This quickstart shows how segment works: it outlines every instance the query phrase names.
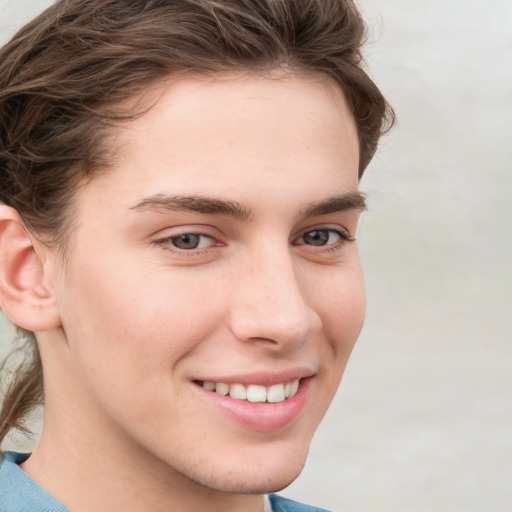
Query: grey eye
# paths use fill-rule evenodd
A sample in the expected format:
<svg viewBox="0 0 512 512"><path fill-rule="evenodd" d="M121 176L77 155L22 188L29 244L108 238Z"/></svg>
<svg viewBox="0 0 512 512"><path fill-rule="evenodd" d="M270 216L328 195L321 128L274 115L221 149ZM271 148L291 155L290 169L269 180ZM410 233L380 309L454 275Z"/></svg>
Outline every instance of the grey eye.
<svg viewBox="0 0 512 512"><path fill-rule="evenodd" d="M171 240L173 245L180 249L186 250L195 249L199 247L201 240L202 235L200 234L187 233L173 238Z"/></svg>
<svg viewBox="0 0 512 512"><path fill-rule="evenodd" d="M332 230L314 230L304 234L302 238L305 244L316 246L323 246L328 244L330 240L331 236L335 234Z"/></svg>

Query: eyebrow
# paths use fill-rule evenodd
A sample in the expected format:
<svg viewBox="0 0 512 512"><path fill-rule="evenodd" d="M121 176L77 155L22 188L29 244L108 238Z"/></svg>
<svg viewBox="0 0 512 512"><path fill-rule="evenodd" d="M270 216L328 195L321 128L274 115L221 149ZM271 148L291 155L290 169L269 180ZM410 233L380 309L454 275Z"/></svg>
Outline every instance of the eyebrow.
<svg viewBox="0 0 512 512"><path fill-rule="evenodd" d="M145 198L130 209L137 211L164 211L189 212L203 214L226 215L242 220L249 220L252 215L252 209L232 200L202 196L186 196L158 194ZM301 216L306 218L350 210L366 210L365 195L358 191L350 191L330 198L309 204L306 208L301 211Z"/></svg>
<svg viewBox="0 0 512 512"><path fill-rule="evenodd" d="M366 195L356 189L321 201L311 203L307 208L302 211L303 217L311 217L324 215L351 210L358 210L362 211L366 210Z"/></svg>
<svg viewBox="0 0 512 512"><path fill-rule="evenodd" d="M134 210L155 210L183 212L189 212L203 214L227 215L242 220L248 220L251 216L252 210L235 201L224 199L214 198L202 196L171 196L163 194L159 194L145 198L131 209Z"/></svg>

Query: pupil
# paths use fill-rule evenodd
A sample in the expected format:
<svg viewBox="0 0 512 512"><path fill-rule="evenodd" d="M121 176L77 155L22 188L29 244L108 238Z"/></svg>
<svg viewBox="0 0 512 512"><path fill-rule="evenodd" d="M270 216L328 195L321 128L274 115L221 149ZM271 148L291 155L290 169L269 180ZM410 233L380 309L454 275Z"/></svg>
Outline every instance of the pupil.
<svg viewBox="0 0 512 512"><path fill-rule="evenodd" d="M173 239L173 243L177 248L184 249L194 249L198 247L200 240L200 235L194 234L185 234L177 237Z"/></svg>
<svg viewBox="0 0 512 512"><path fill-rule="evenodd" d="M311 245L320 246L327 244L329 237L329 232L325 230L315 230L305 234L303 238L306 243Z"/></svg>

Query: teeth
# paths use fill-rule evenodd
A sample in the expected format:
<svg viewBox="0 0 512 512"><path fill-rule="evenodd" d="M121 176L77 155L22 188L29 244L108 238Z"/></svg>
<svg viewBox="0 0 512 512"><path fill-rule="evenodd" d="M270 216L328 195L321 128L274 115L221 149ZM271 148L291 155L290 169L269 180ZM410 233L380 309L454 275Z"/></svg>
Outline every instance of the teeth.
<svg viewBox="0 0 512 512"><path fill-rule="evenodd" d="M267 390L267 401L270 402L274 403L283 401L285 398L284 385L282 384L276 384L278 385L270 386Z"/></svg>
<svg viewBox="0 0 512 512"><path fill-rule="evenodd" d="M208 391L213 391L221 395L225 396L229 395L232 399L247 400L250 402L263 402L276 403L281 402L288 398L292 397L297 393L299 386L299 379L290 382L273 385L268 387L260 385L252 384L247 386L237 383L232 384L222 383L217 383L209 381L204 381L201 386Z"/></svg>
<svg viewBox="0 0 512 512"><path fill-rule="evenodd" d="M203 388L204 388L209 391L215 391L216 387L216 385L214 382L204 381L203 384Z"/></svg>
<svg viewBox="0 0 512 512"><path fill-rule="evenodd" d="M251 402L265 402L267 399L267 389L265 386L255 385L249 385L247 388L247 400Z"/></svg>
<svg viewBox="0 0 512 512"><path fill-rule="evenodd" d="M299 382L297 379L296 381L292 381L290 384L290 396L294 396L297 392L299 387Z"/></svg>
<svg viewBox="0 0 512 512"><path fill-rule="evenodd" d="M215 391L219 394L224 395L224 396L228 394L230 386L228 384L224 383L216 383Z"/></svg>
<svg viewBox="0 0 512 512"><path fill-rule="evenodd" d="M231 398L233 398L243 400L247 399L247 391L245 386L241 384L231 384L230 386L229 393Z"/></svg>

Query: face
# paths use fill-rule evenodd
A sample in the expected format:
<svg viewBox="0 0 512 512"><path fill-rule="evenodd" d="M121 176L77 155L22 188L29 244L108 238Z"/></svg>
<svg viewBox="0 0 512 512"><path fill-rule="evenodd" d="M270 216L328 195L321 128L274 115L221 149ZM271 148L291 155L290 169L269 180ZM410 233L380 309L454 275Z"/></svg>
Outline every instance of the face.
<svg viewBox="0 0 512 512"><path fill-rule="evenodd" d="M363 204L357 189L358 144L355 126L338 86L323 78L230 76L213 79L189 79L163 84L151 92L159 99L150 111L119 128L116 141L120 148L113 170L95 178L77 193L76 220L66 267L55 284L66 343L57 348L59 364L48 370L47 414L59 416L59 402L81 403L65 410L67 431L77 430L90 442L122 460L136 459L139 467L159 467L170 478L183 478L200 488L249 493L273 491L290 483L302 469L312 436L333 397L363 321L364 291L356 244L353 239ZM52 364L42 347L45 364Z"/></svg>

